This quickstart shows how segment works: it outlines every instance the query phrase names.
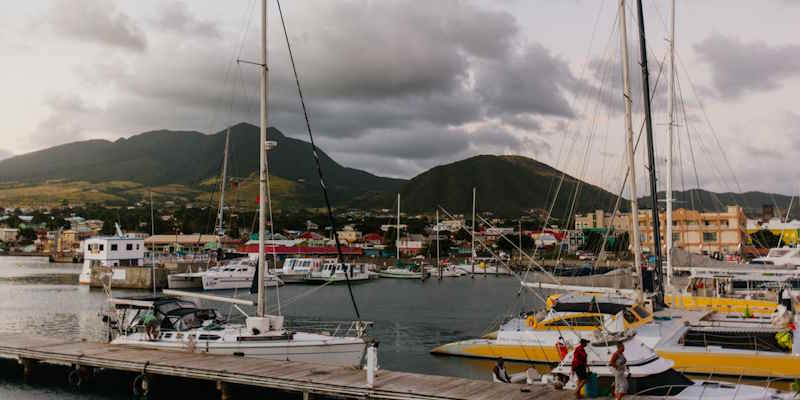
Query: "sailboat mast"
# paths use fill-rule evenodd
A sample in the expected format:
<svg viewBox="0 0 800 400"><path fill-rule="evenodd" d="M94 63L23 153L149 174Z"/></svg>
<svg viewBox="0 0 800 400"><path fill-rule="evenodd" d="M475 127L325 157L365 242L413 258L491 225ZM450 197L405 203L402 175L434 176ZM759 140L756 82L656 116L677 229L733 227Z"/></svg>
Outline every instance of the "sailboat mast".
<svg viewBox="0 0 800 400"><path fill-rule="evenodd" d="M400 193L398 193L397 198L397 227L396 225L397 231L397 237L395 245L396 249L396 258L399 262L400 256L400 252L399 248L400 242L400 233L401 229L400 224Z"/></svg>
<svg viewBox="0 0 800 400"><path fill-rule="evenodd" d="M630 236L631 244L634 256L634 269L638 284L640 288L642 287L641 276L641 251L639 225L638 217L639 213L638 208L635 160L631 112L632 105L629 65L628 47L626 21L625 0L620 0L619 5L619 13L621 42L623 75L624 89L625 113L626 145L628 166L630 173L631 223Z"/></svg>
<svg viewBox="0 0 800 400"><path fill-rule="evenodd" d="M439 215L439 211L437 207L436 214L436 230L435 228L436 236L436 252L437 266L439 273L439 280L443 279L442 278L442 268L440 260L440 234Z"/></svg>
<svg viewBox="0 0 800 400"><path fill-rule="evenodd" d="M227 128L224 155L222 173L222 178L220 186L220 195L217 220L218 219L217 233L218 237L217 249L222 248L222 239L224 234L223 227L223 217L224 199L227 175L227 169L229 149L230 132L230 128Z"/></svg>
<svg viewBox="0 0 800 400"><path fill-rule="evenodd" d="M668 109L668 146L666 188L666 264L667 271L666 280L666 287L671 289L672 267L672 251L673 242L672 233L673 227L672 223L673 215L673 195L672 180L673 170L672 166L673 160L673 150L674 108L675 98L674 100L675 81L674 56L675 34L675 1L671 0L670 24L669 55L670 59L669 66Z"/></svg>
<svg viewBox="0 0 800 400"><path fill-rule="evenodd" d="M260 158L259 181L259 232L258 255L258 290L257 317L264 317L266 313L266 295L264 286L265 268L265 210L267 169L266 157L267 121L268 72L267 65L267 0L262 0L261 31L261 80L260 103L260 131L259 154Z"/></svg>
<svg viewBox="0 0 800 400"><path fill-rule="evenodd" d="M473 187L472 206L471 237L471 260L472 276L474 276L475 270L475 221L476 199L476 189L477 188Z"/></svg>
<svg viewBox="0 0 800 400"><path fill-rule="evenodd" d="M658 298L659 303L663 302L664 295L661 246L660 224L658 206L655 161L651 114L651 109L648 66L647 65L647 51L643 13L642 0L637 0L637 4L639 31L642 80L643 98L648 155L650 188L652 215L653 239L653 247L655 258L655 271L654 288Z"/></svg>

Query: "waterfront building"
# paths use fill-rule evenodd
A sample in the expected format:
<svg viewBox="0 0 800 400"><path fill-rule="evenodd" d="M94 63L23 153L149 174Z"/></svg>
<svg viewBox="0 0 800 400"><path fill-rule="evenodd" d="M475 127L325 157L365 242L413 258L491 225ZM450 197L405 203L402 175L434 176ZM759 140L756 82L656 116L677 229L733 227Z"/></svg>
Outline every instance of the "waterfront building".
<svg viewBox="0 0 800 400"><path fill-rule="evenodd" d="M746 227L746 219L742 206L728 206L724 212L702 212L681 208L673 211L672 227L673 231L672 238L673 246L693 253L707 253L738 254L747 238ZM651 251L653 244L652 213L648 210L640 210L638 221L640 228L642 246L644 251ZM666 247L665 231L666 227L664 211L659 213L662 242L662 246Z"/></svg>
<svg viewBox="0 0 800 400"><path fill-rule="evenodd" d="M626 213L618 213L612 222L612 213L599 209L594 212L575 216L575 230L590 229L606 229L612 226L616 232L627 232L630 228L630 215Z"/></svg>
<svg viewBox="0 0 800 400"><path fill-rule="evenodd" d="M145 239L144 243L148 249L154 249L156 253L162 253L173 254L178 253L193 254L202 252L206 249L215 248L218 238L216 235L206 234L164 234L151 236ZM222 245L223 249L232 249L241 243L239 240L224 236L222 240Z"/></svg>

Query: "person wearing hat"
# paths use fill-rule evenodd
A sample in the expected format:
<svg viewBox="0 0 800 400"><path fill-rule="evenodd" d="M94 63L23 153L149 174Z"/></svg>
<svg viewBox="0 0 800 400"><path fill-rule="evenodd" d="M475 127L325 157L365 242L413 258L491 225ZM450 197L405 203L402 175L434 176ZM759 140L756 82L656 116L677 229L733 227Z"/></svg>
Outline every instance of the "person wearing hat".
<svg viewBox="0 0 800 400"><path fill-rule="evenodd" d="M585 385L588 374L587 361L587 355L584 347L591 342L583 337L573 352L573 358L571 368L572 373L576 375L577 379L576 390L576 398L582 398L581 391Z"/></svg>
<svg viewBox="0 0 800 400"><path fill-rule="evenodd" d="M501 382L508 383L512 382L504 366L504 361L502 357L497 359L497 360L493 370L494 376Z"/></svg>

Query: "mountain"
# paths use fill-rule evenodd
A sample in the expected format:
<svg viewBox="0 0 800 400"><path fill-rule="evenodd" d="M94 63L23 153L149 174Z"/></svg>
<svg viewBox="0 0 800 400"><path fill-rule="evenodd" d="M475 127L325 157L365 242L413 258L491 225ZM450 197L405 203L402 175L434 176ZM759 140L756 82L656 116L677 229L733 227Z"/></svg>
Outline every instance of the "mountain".
<svg viewBox="0 0 800 400"><path fill-rule="evenodd" d="M144 133L114 141L92 140L70 143L14 157L0 161L0 182L30 185L56 180L98 183L122 181L135 183L145 187L160 187L175 185L193 189L214 190L208 179L220 175L225 139L225 130L211 135L193 131L179 131L159 130ZM283 135L279 130L271 127L268 133L269 140L276 141L278 146L268 152L270 175L281 178L298 199L307 206L319 206L322 202L316 168L309 143ZM319 149L319 157L333 202L337 204L347 203L355 199L366 198L384 191L395 192L404 184L404 180L381 177L356 169L340 165ZM228 168L229 176L254 179L259 163L258 153L259 127L241 122L231 127L230 155Z"/></svg>
<svg viewBox="0 0 800 400"><path fill-rule="evenodd" d="M560 171L548 165L526 157L513 156L480 155L449 164L435 167L411 179L402 189L401 207L406 212L432 212L438 204L452 212L471 213L472 187L477 189L476 202L478 211L491 211L500 215L519 215L520 211L537 208L546 210L553 201L561 175ZM592 184L582 183L578 198L575 204L576 212L613 208L617 196ZM571 205L576 183L581 181L567 175L558 193L552 216L556 218L562 218L567 215Z"/></svg>

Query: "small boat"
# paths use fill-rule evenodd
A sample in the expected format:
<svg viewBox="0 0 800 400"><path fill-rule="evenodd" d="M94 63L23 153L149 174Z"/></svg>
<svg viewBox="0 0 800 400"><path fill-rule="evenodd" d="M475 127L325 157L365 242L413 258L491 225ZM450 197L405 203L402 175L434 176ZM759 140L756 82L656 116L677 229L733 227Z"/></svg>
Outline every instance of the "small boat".
<svg viewBox="0 0 800 400"><path fill-rule="evenodd" d="M312 269L305 279L306 283L343 283L348 281L353 282L364 282L372 279L370 275L368 264L359 263L357 264L328 262Z"/></svg>
<svg viewBox="0 0 800 400"><path fill-rule="evenodd" d="M693 380L673 368L674 362L661 357L630 332L616 334L610 333L596 334L586 348L588 371L596 376L595 393L591 393L591 397L604 396L614 384L614 372L609 362L617 347L617 342L622 342L625 348L624 353L626 360L628 389L627 394L652 398L675 399L702 399L773 400L795 398L789 393L783 393L767 387L739 384L709 380ZM552 384L557 388L575 391L577 378L571 370L574 351L570 351L557 367L542 377L542 382Z"/></svg>
<svg viewBox="0 0 800 400"><path fill-rule="evenodd" d="M251 260L243 258L237 259L230 263L210 268L206 271L200 272L203 290L245 289L250 288L256 273L256 266ZM283 281L275 275L269 274L265 274L264 279L264 287L274 287L283 285Z"/></svg>
<svg viewBox="0 0 800 400"><path fill-rule="evenodd" d="M459 277L463 276L468 275L468 273L460 269L447 265L449 266L441 266L441 278L454 277ZM427 266L423 269L433 278L440 278L440 269L433 266Z"/></svg>
<svg viewBox="0 0 800 400"><path fill-rule="evenodd" d="M455 268L470 274L479 275L512 275L511 271L506 267L490 261L476 259L474 264L469 262L467 263L455 265Z"/></svg>
<svg viewBox="0 0 800 400"><path fill-rule="evenodd" d="M424 270L421 266L411 263L406 263L398 262L397 265L378 272L378 275L382 278L407 279L419 279L423 280L429 277L430 273Z"/></svg>

